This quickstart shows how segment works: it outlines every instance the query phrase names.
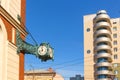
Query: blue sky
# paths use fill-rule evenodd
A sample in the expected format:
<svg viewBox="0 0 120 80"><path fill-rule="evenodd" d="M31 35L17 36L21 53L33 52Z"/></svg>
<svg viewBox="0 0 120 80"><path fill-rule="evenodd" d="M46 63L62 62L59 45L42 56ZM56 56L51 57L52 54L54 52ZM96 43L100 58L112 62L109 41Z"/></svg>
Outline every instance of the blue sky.
<svg viewBox="0 0 120 80"><path fill-rule="evenodd" d="M65 79L65 80L69 80L69 77L74 76L76 75L74 74L79 74L83 75L84 74L83 67L84 67L83 62L84 64L83 57L83 42L84 44L83 35L83 17L84 15L96 13L98 11L102 9L106 10L110 16L111 17L119 17L120 15L120 0L27 0L26 11L26 25L29 30L37 42L38 43L40 44L42 42L49 42L54 49L54 61L40 62L42 61L32 55L26 55L25 58L25 70L27 70L31 69L31 64L34 68L35 69L47 69L50 67L51 67L57 72L62 75ZM27 42L34 44L34 43L30 37L30 35L28 35L26 39Z"/></svg>

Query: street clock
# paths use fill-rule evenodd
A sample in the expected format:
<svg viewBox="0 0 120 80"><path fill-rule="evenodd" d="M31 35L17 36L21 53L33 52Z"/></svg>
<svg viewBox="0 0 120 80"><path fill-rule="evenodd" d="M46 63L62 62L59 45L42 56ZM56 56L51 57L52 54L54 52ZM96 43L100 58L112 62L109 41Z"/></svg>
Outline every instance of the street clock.
<svg viewBox="0 0 120 80"><path fill-rule="evenodd" d="M47 47L42 45L42 47L41 45L38 49L38 54L42 56L46 54L47 52Z"/></svg>
<svg viewBox="0 0 120 80"><path fill-rule="evenodd" d="M53 49L50 45L49 43L42 43L38 46L39 45L33 45L24 41L21 39L19 31L17 31L17 39L16 37L17 41L16 44L17 42L17 53L24 52L26 54L30 54L34 55L40 59L42 60L40 61L46 61L52 59L53 61Z"/></svg>

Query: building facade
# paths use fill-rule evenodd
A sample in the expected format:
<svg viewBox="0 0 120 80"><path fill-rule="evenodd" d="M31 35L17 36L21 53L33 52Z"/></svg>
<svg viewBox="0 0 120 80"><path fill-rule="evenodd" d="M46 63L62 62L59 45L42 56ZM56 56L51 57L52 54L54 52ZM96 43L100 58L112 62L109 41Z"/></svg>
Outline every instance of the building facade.
<svg viewBox="0 0 120 80"><path fill-rule="evenodd" d="M18 15L22 17L22 20L25 24L25 0L0 0L0 80L24 80L24 55L23 53L17 54L16 37L16 33L17 29L21 34L21 37L24 39L27 34L27 33L24 28L24 25L23 27L19 21L18 22L17 15Z"/></svg>
<svg viewBox="0 0 120 80"><path fill-rule="evenodd" d="M113 76L116 75L115 78L115 80L120 80L120 76L119 78L120 73L119 68L120 68L119 63L120 65L120 37L119 39L120 33L120 18L110 18L106 11L105 10L101 10L96 14L85 15L84 18L84 79L87 80L107 80L112 79Z"/></svg>
<svg viewBox="0 0 120 80"><path fill-rule="evenodd" d="M24 75L24 80L64 80L64 78L60 75L53 71L52 68L47 69L49 70L34 70L26 71Z"/></svg>
<svg viewBox="0 0 120 80"><path fill-rule="evenodd" d="M64 80L64 78L62 77L63 76L57 73L56 74L53 79L54 80Z"/></svg>
<svg viewBox="0 0 120 80"><path fill-rule="evenodd" d="M74 77L70 77L70 80L84 80L84 77L80 76L82 75L77 75Z"/></svg>

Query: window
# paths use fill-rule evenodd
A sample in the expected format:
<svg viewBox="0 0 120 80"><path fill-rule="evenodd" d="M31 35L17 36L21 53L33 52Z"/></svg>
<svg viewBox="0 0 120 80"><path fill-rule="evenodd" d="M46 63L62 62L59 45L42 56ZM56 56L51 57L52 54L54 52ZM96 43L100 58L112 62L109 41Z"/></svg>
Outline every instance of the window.
<svg viewBox="0 0 120 80"><path fill-rule="evenodd" d="M117 38L117 34L113 34L113 38Z"/></svg>
<svg viewBox="0 0 120 80"><path fill-rule="evenodd" d="M113 44L116 45L117 45L117 41L114 41Z"/></svg>
<svg viewBox="0 0 120 80"><path fill-rule="evenodd" d="M114 21L113 24L114 24L118 23Z"/></svg>
<svg viewBox="0 0 120 80"><path fill-rule="evenodd" d="M107 75L98 75L97 77L98 79L107 78Z"/></svg>
<svg viewBox="0 0 120 80"><path fill-rule="evenodd" d="M113 31L117 31L117 27L113 27Z"/></svg>
<svg viewBox="0 0 120 80"><path fill-rule="evenodd" d="M98 67L97 69L98 71L103 70L108 70L108 67Z"/></svg>
<svg viewBox="0 0 120 80"><path fill-rule="evenodd" d="M114 80L118 80L117 76L115 79L114 77Z"/></svg>
<svg viewBox="0 0 120 80"><path fill-rule="evenodd" d="M98 58L97 61L97 63L103 62L107 62L109 60L106 58Z"/></svg>
<svg viewBox="0 0 120 80"><path fill-rule="evenodd" d="M117 52L117 48L114 48L114 52Z"/></svg>
<svg viewBox="0 0 120 80"><path fill-rule="evenodd" d="M89 50L87 50L88 55L91 51Z"/></svg>
<svg viewBox="0 0 120 80"><path fill-rule="evenodd" d="M118 74L118 70L116 70L115 69L114 74Z"/></svg>
<svg viewBox="0 0 120 80"><path fill-rule="evenodd" d="M90 32L90 28L87 28L87 32Z"/></svg>
<svg viewBox="0 0 120 80"><path fill-rule="evenodd" d="M114 59L118 59L118 57L116 53L114 56Z"/></svg>
<svg viewBox="0 0 120 80"><path fill-rule="evenodd" d="M119 65L116 63L115 62L114 67L117 67Z"/></svg>

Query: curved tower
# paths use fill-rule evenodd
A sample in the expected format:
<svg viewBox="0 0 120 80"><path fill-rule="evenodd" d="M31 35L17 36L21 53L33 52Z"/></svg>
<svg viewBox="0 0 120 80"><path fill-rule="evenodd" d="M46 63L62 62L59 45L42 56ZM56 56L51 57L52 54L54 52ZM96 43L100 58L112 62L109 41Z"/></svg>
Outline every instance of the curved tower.
<svg viewBox="0 0 120 80"><path fill-rule="evenodd" d="M93 25L94 25L93 29L93 33L94 37L93 35L94 45L93 43L94 47L94 63L95 61L94 69L94 74L95 80L107 80L111 77L109 76L112 75L112 56L111 58L112 54L112 42L111 44L112 39L111 34L112 34L111 27L110 17L108 16L106 11L104 10L102 10L98 12L93 21Z"/></svg>

